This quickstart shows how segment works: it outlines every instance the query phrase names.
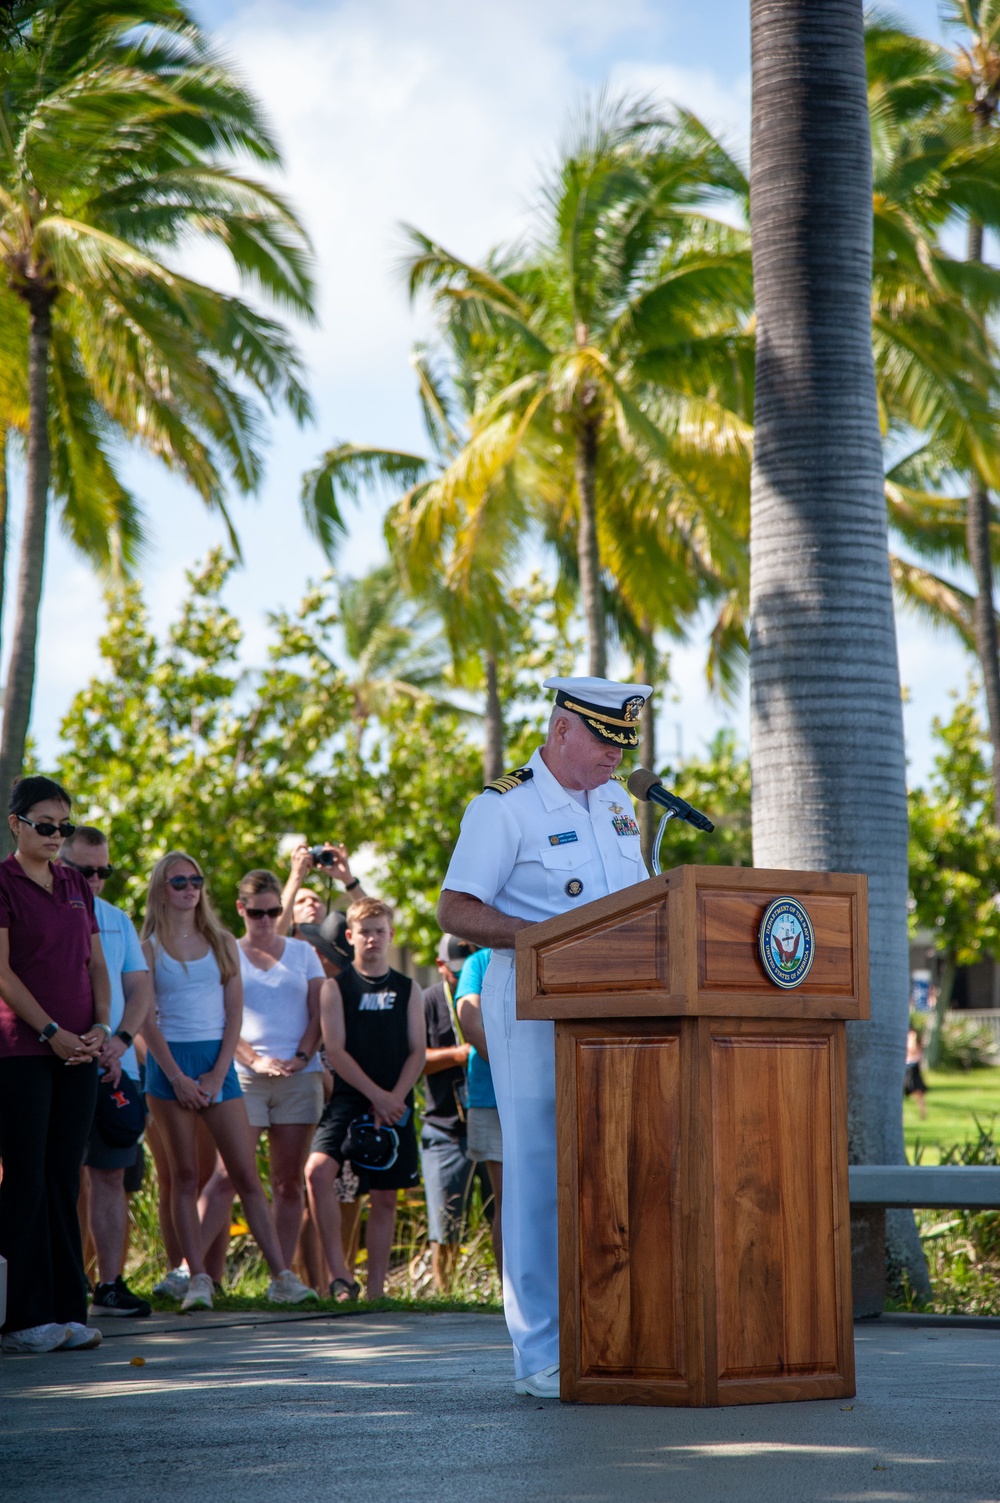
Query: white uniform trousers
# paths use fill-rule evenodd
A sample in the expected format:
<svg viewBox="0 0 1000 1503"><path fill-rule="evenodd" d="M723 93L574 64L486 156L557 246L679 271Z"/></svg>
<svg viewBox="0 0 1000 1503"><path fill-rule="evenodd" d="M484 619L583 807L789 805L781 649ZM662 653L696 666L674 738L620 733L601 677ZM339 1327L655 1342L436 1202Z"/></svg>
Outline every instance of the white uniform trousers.
<svg viewBox="0 0 1000 1503"><path fill-rule="evenodd" d="M481 1005L503 1138L503 1196L502 1219L504 1307L507 1325L514 1346L515 1378L522 1378L558 1363L559 1353L554 1028L552 1021L518 1021L515 1012L515 970L512 956L494 952L482 984Z"/></svg>

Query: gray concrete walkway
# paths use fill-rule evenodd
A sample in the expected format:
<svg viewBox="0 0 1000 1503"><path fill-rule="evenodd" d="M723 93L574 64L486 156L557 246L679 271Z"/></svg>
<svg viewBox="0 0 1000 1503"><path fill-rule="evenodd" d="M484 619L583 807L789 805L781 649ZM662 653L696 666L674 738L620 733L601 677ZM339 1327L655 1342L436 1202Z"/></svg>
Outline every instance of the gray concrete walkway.
<svg viewBox="0 0 1000 1503"><path fill-rule="evenodd" d="M204 1499L206 1503L531 1503L535 1500L648 1503L903 1503L916 1499L1000 1503L1000 1331L858 1326L858 1397L852 1400L707 1411L578 1407L514 1398L506 1332L499 1316L382 1314L340 1318L276 1317L230 1325L208 1314L140 1323L104 1322L108 1338L97 1352L0 1358L0 1495L6 1503L122 1503Z"/></svg>

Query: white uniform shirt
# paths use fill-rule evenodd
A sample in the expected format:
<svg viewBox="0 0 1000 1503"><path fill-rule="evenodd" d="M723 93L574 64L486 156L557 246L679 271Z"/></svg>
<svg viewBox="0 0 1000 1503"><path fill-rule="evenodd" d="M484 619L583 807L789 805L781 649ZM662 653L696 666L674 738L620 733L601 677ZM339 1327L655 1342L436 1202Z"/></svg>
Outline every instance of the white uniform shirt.
<svg viewBox="0 0 1000 1503"><path fill-rule="evenodd" d="M645 879L648 874L641 856L640 841L629 795L614 779L587 794L588 809L584 809L549 771L538 748L528 762L534 777L505 793L486 791L469 804L442 888L467 893L507 914L533 922L560 914Z"/></svg>

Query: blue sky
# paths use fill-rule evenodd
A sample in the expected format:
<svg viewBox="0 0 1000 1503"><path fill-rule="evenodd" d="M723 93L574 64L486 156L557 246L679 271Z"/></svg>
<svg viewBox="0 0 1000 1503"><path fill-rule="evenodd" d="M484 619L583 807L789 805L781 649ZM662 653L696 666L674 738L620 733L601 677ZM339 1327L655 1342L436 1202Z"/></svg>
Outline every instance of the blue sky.
<svg viewBox="0 0 1000 1503"><path fill-rule="evenodd" d="M528 225L543 166L551 160L567 115L587 91L603 85L657 95L693 108L735 148L745 152L749 129L749 0L696 5L687 0L349 0L311 4L306 0L203 0L198 12L262 100L286 152L285 190L300 209L316 245L321 301L319 328L298 331L315 398L316 422L301 431L284 418L272 425L266 480L256 500L232 502L246 560L226 596L246 627L246 663L260 663L267 638L266 612L296 602L307 579L323 571L325 561L299 520L299 477L323 449L339 439L413 448L423 441L407 356L413 340L428 332L424 317L410 308L392 269L400 248L399 222L411 222L469 258ZM99 584L53 529L47 563L33 728L44 760L56 750L58 723L76 689L96 670L103 615ZM149 552L142 574L156 626L172 618L187 568L224 537L221 526L185 488L140 456L129 456L126 473L151 517ZM899 636L911 778L920 781L930 763L930 719L948 710L948 690L965 686L970 660L948 638L901 617ZM729 710L710 700L703 682L704 644L699 638L673 651L674 690L660 717L663 754L696 751L720 724L747 735L746 697ZM380 555L379 503L360 509L338 564L345 573L359 573ZM913 28L938 35L937 6L931 0L896 7ZM207 281L224 277L222 263L206 256L187 263ZM7 599L13 595L20 522L15 498Z"/></svg>

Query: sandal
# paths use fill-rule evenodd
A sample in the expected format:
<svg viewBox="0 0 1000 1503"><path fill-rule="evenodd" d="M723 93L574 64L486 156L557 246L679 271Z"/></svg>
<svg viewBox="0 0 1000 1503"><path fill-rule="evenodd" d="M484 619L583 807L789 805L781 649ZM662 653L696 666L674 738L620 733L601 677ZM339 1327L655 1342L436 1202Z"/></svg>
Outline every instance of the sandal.
<svg viewBox="0 0 1000 1503"><path fill-rule="evenodd" d="M360 1284L355 1281L350 1282L340 1278L336 1278L331 1282L329 1292L331 1297L338 1302L356 1301L360 1298L361 1292Z"/></svg>

